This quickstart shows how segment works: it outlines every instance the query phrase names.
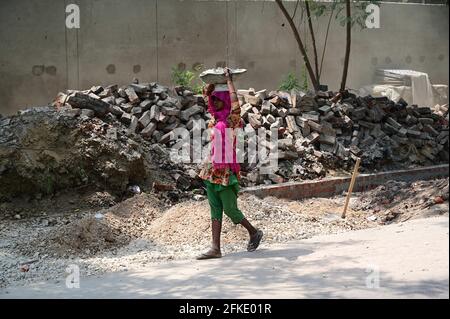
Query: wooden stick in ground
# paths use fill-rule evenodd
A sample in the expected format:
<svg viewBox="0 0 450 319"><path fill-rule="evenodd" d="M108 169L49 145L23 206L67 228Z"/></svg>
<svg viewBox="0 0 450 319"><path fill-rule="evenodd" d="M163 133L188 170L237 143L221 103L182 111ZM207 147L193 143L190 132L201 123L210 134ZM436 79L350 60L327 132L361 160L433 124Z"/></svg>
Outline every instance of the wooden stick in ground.
<svg viewBox="0 0 450 319"><path fill-rule="evenodd" d="M344 209L341 217L344 218L346 217L346 213L348 206L351 194L352 193L359 167L360 163L360 158L358 158L355 165L351 180L350 184L346 198Z"/></svg>

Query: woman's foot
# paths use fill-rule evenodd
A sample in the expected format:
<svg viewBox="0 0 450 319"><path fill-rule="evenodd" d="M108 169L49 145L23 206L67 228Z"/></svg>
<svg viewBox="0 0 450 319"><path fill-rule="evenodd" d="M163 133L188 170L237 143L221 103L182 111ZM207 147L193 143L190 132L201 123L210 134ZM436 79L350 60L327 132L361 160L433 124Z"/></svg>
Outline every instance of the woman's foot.
<svg viewBox="0 0 450 319"><path fill-rule="evenodd" d="M203 253L195 258L198 260L210 259L217 258L221 258L222 256L220 249L215 249L211 248L211 249L204 253Z"/></svg>
<svg viewBox="0 0 450 319"><path fill-rule="evenodd" d="M249 242L247 246L247 251L251 252L256 250L258 247L260 243L263 236L263 234L262 230L257 229L256 233L250 237L250 238Z"/></svg>

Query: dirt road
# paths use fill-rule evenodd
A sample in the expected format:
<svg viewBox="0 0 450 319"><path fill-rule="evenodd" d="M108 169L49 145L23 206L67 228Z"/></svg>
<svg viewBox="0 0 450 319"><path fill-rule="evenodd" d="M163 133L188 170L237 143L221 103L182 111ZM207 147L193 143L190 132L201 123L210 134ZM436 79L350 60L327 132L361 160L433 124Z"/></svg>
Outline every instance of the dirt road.
<svg viewBox="0 0 450 319"><path fill-rule="evenodd" d="M332 235L320 236L305 240L273 245L268 248L259 250L253 253L242 252L228 254L223 259L204 261L177 261L149 266L145 272L131 272L111 273L96 277L84 277L81 272L80 288L67 288L65 277L57 284L43 283L22 287L9 287L0 291L0 298L449 298L449 222L448 217L431 218L412 220L404 223Z"/></svg>

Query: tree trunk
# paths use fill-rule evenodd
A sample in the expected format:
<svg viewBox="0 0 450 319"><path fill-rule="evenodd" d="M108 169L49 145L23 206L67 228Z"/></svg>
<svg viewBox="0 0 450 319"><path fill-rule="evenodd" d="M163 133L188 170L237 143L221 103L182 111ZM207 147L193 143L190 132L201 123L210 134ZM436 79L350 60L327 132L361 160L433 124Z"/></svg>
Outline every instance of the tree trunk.
<svg viewBox="0 0 450 319"><path fill-rule="evenodd" d="M319 73L318 80L320 84L320 79L322 71L323 63L327 45L328 38L329 32L330 27L332 18L334 13L334 6L333 6L331 11L327 26L326 32L323 49L321 59Z"/></svg>
<svg viewBox="0 0 450 319"><path fill-rule="evenodd" d="M309 4L308 0L306 0L305 3L309 29L310 31L312 42L314 58L315 70L315 75L318 82L319 85L320 83L320 79L318 62L317 45L316 47L315 34L313 28L310 10Z"/></svg>
<svg viewBox="0 0 450 319"><path fill-rule="evenodd" d="M304 62L310 78L312 83L315 90L319 90L319 84L312 68L306 52L305 48L295 24L284 6L282 2L282 0L275 0L278 5L283 13L289 24L293 32L299 48L303 57Z"/></svg>
<svg viewBox="0 0 450 319"><path fill-rule="evenodd" d="M351 7L350 0L346 0L346 48L345 55L343 72L342 77L340 88L341 91L345 90L348 71L351 42Z"/></svg>

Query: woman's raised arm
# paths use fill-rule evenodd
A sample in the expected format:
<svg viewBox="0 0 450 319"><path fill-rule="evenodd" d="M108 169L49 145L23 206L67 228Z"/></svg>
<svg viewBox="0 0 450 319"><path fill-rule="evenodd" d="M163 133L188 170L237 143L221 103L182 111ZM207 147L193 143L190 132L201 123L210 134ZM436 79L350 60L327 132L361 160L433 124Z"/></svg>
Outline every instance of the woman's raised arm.
<svg viewBox="0 0 450 319"><path fill-rule="evenodd" d="M228 90L230 94L231 103L232 105L235 103L239 103L236 90L234 86L234 84L232 80L232 75L229 69L230 68L225 68L225 75L227 79Z"/></svg>

